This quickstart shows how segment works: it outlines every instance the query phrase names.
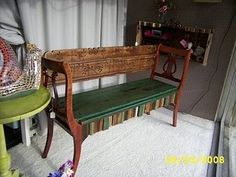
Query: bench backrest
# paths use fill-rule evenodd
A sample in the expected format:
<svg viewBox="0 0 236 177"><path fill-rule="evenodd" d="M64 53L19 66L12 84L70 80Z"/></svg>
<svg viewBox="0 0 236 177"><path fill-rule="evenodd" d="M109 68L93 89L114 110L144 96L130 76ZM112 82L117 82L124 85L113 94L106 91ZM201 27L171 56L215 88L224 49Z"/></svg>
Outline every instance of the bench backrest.
<svg viewBox="0 0 236 177"><path fill-rule="evenodd" d="M134 72L151 69L154 65L156 55L157 47L153 45L144 45L146 46L120 47L103 47L97 48L75 49L70 49L56 50L50 51L45 53L43 57L43 64L48 68L54 70L57 68L57 70L65 63L69 63L73 77L73 81L85 80L118 74ZM62 81L66 79L60 75L57 79L57 83L64 82ZM51 65L49 60L53 61L54 65ZM57 62L58 66L56 66ZM63 71L60 72L64 73Z"/></svg>

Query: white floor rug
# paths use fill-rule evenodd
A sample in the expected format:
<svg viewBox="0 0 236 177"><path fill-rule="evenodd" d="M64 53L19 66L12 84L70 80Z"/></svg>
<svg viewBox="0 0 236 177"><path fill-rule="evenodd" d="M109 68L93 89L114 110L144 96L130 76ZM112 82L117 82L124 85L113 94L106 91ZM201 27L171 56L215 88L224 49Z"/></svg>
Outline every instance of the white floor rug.
<svg viewBox="0 0 236 177"><path fill-rule="evenodd" d="M105 131L100 132L88 137L83 143L82 148L82 154L78 170L75 176L84 177L190 177L202 177L206 176L207 168L207 164L197 161L190 163L189 160L173 164L173 161L166 161L171 157L177 157L177 161L189 157L198 159L209 154L210 150L213 133L214 123L210 121L189 115L178 114L178 126L175 128L170 125L172 121L172 112L166 109L162 108L151 112L151 115L145 115L141 117L128 120L121 124L112 127ZM52 145L47 159L41 159L41 153L45 143L46 137L34 136L31 147L26 147L21 144L9 150L12 157L12 166L18 169L29 177L45 177L51 172L55 171L63 163L69 159L72 159L73 152L73 148L72 138L60 128L56 126L55 129Z"/></svg>

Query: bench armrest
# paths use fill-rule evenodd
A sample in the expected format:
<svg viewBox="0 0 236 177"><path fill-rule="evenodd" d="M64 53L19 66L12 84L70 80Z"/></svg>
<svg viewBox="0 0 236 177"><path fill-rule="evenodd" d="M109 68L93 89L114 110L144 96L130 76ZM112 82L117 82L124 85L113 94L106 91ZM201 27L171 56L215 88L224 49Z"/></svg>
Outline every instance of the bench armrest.
<svg viewBox="0 0 236 177"><path fill-rule="evenodd" d="M59 113L58 104L58 96L56 84L56 78L59 72L65 76L65 86L66 84L65 91L65 101L66 103L65 108L65 112L67 120L66 120L71 129L77 125L77 124L74 117L73 110L73 106L72 87L72 83L73 81L71 69L69 63L65 62L58 61L51 59L49 59L42 57L43 83L47 88L48 84L48 80L51 79L52 85L53 90L55 98L53 100L53 111L56 113L62 114L63 113ZM51 74L47 71L50 70L51 70Z"/></svg>

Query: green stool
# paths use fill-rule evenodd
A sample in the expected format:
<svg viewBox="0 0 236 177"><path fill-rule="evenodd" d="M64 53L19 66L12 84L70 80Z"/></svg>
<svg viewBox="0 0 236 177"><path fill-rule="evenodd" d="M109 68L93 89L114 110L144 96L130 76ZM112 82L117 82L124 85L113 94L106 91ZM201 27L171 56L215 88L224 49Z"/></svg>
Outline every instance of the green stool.
<svg viewBox="0 0 236 177"><path fill-rule="evenodd" d="M50 93L49 92L45 87L41 86L40 87L37 91L36 91L29 95L16 98L2 101L0 101L0 177L19 177L20 175L18 170L12 170L10 169L11 163L10 156L8 152L7 153L5 138L3 126L3 124L11 123L15 121L21 120L32 116L40 112L45 108L46 108L49 103L51 99Z"/></svg>

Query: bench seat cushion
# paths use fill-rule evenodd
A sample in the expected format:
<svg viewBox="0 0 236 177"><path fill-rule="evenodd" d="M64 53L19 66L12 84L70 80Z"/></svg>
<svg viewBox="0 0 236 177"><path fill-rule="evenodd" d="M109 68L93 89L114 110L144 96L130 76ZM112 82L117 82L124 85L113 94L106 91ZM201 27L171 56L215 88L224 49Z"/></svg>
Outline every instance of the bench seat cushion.
<svg viewBox="0 0 236 177"><path fill-rule="evenodd" d="M144 79L142 80L134 81L114 86L94 90L76 94L73 95L73 109L74 115L77 121L83 124L89 123L94 121L97 119L106 117L118 112L121 112L134 107L150 102L154 101L158 99L172 94L177 91L177 87L169 84L164 83L160 81L148 79ZM59 100L59 107L63 108L65 104L65 98L61 97Z"/></svg>

